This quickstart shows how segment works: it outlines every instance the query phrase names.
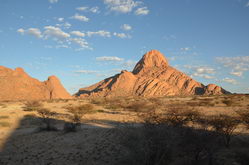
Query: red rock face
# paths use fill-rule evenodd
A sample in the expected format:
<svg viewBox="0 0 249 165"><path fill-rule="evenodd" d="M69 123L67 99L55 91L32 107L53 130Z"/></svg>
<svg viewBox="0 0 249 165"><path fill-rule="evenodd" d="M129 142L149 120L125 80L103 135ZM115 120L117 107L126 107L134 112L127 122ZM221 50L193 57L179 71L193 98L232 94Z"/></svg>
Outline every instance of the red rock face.
<svg viewBox="0 0 249 165"><path fill-rule="evenodd" d="M56 99L60 98L63 99L67 99L71 98L70 94L67 92L61 84L59 80L54 76L50 77L47 81L43 82L41 82L38 80L31 77L27 74L25 72L22 68L17 68L14 70L1 66L0 67L0 100L30 100L51 99Z"/></svg>
<svg viewBox="0 0 249 165"><path fill-rule="evenodd" d="M215 95L226 94L230 93L220 87L213 84L206 86L196 81L187 75L170 66L169 65L167 59L160 52L156 50L152 50L144 55L140 61L136 65L132 72L124 71L112 77L105 79L100 82L89 87L80 89L75 95L79 97L91 97L102 96L106 97L123 96L132 96L130 95L139 96L174 96L179 95L183 96L192 95Z"/></svg>

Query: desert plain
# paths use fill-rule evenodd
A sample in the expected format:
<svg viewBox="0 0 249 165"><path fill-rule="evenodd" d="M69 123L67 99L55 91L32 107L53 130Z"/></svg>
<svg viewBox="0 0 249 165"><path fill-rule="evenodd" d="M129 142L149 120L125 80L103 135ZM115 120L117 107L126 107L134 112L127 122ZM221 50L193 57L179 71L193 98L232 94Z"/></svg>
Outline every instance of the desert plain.
<svg viewBox="0 0 249 165"><path fill-rule="evenodd" d="M65 99L30 101L2 101L0 104L0 164L45 164L85 164L89 165L116 164L227 164L237 164L246 165L249 161L249 136L248 126L245 120L241 120L241 112L249 112L249 95L238 95L234 94L232 95L176 97L178 96L158 97L125 97L103 98ZM68 107L77 107L84 106L87 111L81 116L80 123L77 129L71 131L65 130L65 125L72 122L72 117ZM207 124L202 124L205 122L196 122L195 119L202 121L201 119L222 118L223 114L226 118L232 118L228 122L236 121L236 124L227 124L221 121L220 128L216 127L211 121ZM51 126L56 129L48 130L44 129L44 118L38 110L42 108L54 113L48 116ZM227 134L231 138L229 145L226 145ZM186 120L186 116L190 116L191 120ZM216 119L216 123L220 121Z"/></svg>

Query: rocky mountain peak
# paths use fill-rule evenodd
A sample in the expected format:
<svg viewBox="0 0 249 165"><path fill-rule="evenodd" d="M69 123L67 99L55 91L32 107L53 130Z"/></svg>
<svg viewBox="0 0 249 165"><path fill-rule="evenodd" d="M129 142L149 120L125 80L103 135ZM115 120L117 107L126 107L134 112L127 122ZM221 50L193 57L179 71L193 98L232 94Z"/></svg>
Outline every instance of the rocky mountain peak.
<svg viewBox="0 0 249 165"><path fill-rule="evenodd" d="M167 60L161 52L157 50L152 50L148 52L142 57L142 58L136 65L133 71L134 74L138 74L140 72L152 67L163 68L168 66L169 65Z"/></svg>

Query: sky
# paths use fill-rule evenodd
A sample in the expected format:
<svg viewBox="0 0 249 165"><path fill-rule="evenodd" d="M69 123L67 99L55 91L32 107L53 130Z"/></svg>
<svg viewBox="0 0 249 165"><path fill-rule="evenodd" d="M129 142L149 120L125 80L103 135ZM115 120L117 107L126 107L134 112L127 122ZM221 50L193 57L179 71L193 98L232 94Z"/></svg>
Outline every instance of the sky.
<svg viewBox="0 0 249 165"><path fill-rule="evenodd" d="M29 75L44 82L49 75L56 75L71 94L77 92L79 88L88 86L108 77L116 74L123 70L131 71L136 63L149 50L156 49L163 53L168 60L170 65L187 74L206 85L213 82L229 91L239 93L249 93L249 0L0 0L0 65L10 68L22 67Z"/></svg>

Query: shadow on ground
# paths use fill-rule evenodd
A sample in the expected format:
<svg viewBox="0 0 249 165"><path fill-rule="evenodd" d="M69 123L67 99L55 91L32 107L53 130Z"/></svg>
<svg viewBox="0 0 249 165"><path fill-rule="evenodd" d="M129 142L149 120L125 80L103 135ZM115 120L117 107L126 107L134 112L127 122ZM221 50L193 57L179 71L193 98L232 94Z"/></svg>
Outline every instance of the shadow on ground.
<svg viewBox="0 0 249 165"><path fill-rule="evenodd" d="M122 123L106 120L99 120L89 124L81 124L81 131L66 133L62 131L64 121L58 120L54 121L58 131L38 131L39 123L41 119L34 116L26 116L20 123L19 127L9 137L0 153L0 165L79 165L118 165L116 164L125 165L192 165L196 164L205 165L248 165L249 159L249 139L248 135L240 135L232 138L231 146L227 148L222 144L222 140L219 135L209 131L199 130L184 127L178 128L166 125L146 125L131 123Z"/></svg>

